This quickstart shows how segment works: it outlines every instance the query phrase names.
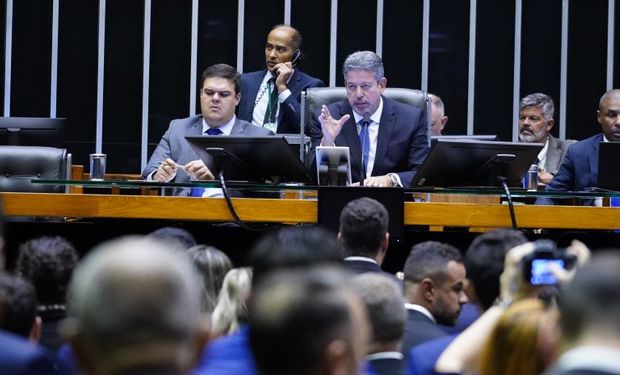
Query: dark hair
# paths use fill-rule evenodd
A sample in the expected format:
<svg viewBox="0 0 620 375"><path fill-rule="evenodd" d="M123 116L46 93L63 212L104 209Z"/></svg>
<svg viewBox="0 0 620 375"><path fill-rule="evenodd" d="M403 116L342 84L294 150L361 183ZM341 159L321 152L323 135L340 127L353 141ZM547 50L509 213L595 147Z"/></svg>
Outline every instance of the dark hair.
<svg viewBox="0 0 620 375"><path fill-rule="evenodd" d="M610 249L608 250L600 250L592 256L591 260L577 271L572 281L561 289L558 303L561 318L560 320L563 336L570 340L574 340L591 328L596 332L609 332L610 336L620 336L620 249Z"/></svg>
<svg viewBox="0 0 620 375"><path fill-rule="evenodd" d="M148 234L148 237L168 241L177 244L184 249L188 249L197 245L196 241L194 237L190 232L185 229L176 227L163 227Z"/></svg>
<svg viewBox="0 0 620 375"><path fill-rule="evenodd" d="M387 210L381 203L373 199L367 197L363 197L350 202L342 209L340 217L340 225L339 229L343 246L349 255L357 255L373 257L377 254L385 238L385 235L388 229L389 217Z"/></svg>
<svg viewBox="0 0 620 375"><path fill-rule="evenodd" d="M8 274L0 275L0 300L2 303L2 313L0 316L0 328L23 337L28 338L37 315L37 302L34 287L26 280L20 277Z"/></svg>
<svg viewBox="0 0 620 375"><path fill-rule="evenodd" d="M299 31L295 28L287 24L277 24L272 27L271 30L272 31L279 28L286 28L290 29L293 33L291 37L292 41L291 46L293 50L299 50L302 44L302 37Z"/></svg>
<svg viewBox="0 0 620 375"><path fill-rule="evenodd" d="M216 64L210 66L203 71L201 79L201 84L200 88L201 90L206 79L215 77L220 78L226 79L233 82L234 86L235 94L238 94L240 91L240 79L241 75L235 68L227 64Z"/></svg>
<svg viewBox="0 0 620 375"><path fill-rule="evenodd" d="M62 237L41 237L30 240L19 246L16 268L16 272L32 283L35 288L38 301L41 305L54 304L64 304L66 299L67 287L78 261L77 251L69 241Z"/></svg>
<svg viewBox="0 0 620 375"><path fill-rule="evenodd" d="M350 344L353 328L350 304L351 297L357 297L345 287L347 277L334 269L314 267L306 269L303 273L291 271L278 271L264 278L253 291L250 299L249 318L249 343L260 374L298 374L311 373L322 365L326 346L335 339L342 339Z"/></svg>
<svg viewBox="0 0 620 375"><path fill-rule="evenodd" d="M188 249L188 255L196 266L202 276L205 294L203 300L203 310L209 313L212 313L217 302L218 295L222 287L223 281L226 274L232 267L232 263L230 259L225 253L214 247L203 245L198 245Z"/></svg>
<svg viewBox="0 0 620 375"><path fill-rule="evenodd" d="M404 277L406 281L417 283L421 282L424 278L429 278L436 282L443 282L447 272L447 264L452 261L462 264L462 256L458 249L451 245L434 241L426 241L413 246L405 263L404 270Z"/></svg>
<svg viewBox="0 0 620 375"><path fill-rule="evenodd" d="M465 266L468 278L472 283L474 287L476 295L480 304L485 310L492 306L492 305L499 295L499 280L504 268L504 261L506 253L512 248L527 242L526 236L521 232L510 229L501 229L485 233L480 235L475 238L465 253Z"/></svg>
<svg viewBox="0 0 620 375"><path fill-rule="evenodd" d="M268 233L262 237L252 250L249 256L249 263L253 268L253 286L257 283L263 276L277 269L308 266L318 264L341 263L343 259L343 253L333 233L323 228L315 226L308 226L304 227L284 227Z"/></svg>

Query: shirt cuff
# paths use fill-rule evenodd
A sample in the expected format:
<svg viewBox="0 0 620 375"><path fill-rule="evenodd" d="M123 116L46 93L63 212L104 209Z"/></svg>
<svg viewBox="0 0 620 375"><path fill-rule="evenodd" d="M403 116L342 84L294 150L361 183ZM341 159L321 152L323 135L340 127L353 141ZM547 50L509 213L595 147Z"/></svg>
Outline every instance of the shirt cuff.
<svg viewBox="0 0 620 375"><path fill-rule="evenodd" d="M395 173L388 173L388 177L389 175L392 180L392 181L396 183L398 187L403 187L402 182L399 175Z"/></svg>
<svg viewBox="0 0 620 375"><path fill-rule="evenodd" d="M279 103L283 103L291 94L291 91L288 89L287 89L280 93L279 93L278 97Z"/></svg>

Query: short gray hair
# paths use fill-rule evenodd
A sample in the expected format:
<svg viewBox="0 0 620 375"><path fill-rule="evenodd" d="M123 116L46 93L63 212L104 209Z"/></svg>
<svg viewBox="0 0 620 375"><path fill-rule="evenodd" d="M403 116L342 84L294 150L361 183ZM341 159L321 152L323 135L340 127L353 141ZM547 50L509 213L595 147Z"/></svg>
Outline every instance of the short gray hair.
<svg viewBox="0 0 620 375"><path fill-rule="evenodd" d="M71 318L65 327L84 347L89 356L98 363L104 361L110 365L127 365L127 352L131 358L135 353L134 365L150 360L156 355L161 359L162 352L169 353L171 361L176 365L186 366L191 359L191 349L204 321L200 306L201 283L195 267L184 252L166 243L149 238L135 236L112 240L96 247L76 269L69 290L68 305ZM121 363L113 363L116 358Z"/></svg>
<svg viewBox="0 0 620 375"><path fill-rule="evenodd" d="M373 71L375 75L375 80L378 81L384 77L384 68L382 60L377 54L371 51L358 51L349 55L346 59L343 65L343 74L346 81L347 74L351 71Z"/></svg>
<svg viewBox="0 0 620 375"><path fill-rule="evenodd" d="M444 104L441 98L438 96L434 94L430 93L428 93L428 97L430 97L432 105L434 105L437 110L439 114L439 115L443 117L445 115L445 111Z"/></svg>
<svg viewBox="0 0 620 375"><path fill-rule="evenodd" d="M526 96L520 100L520 111L530 107L541 108L546 121L552 121L554 116L554 103L551 97L545 94L541 93L535 93Z"/></svg>

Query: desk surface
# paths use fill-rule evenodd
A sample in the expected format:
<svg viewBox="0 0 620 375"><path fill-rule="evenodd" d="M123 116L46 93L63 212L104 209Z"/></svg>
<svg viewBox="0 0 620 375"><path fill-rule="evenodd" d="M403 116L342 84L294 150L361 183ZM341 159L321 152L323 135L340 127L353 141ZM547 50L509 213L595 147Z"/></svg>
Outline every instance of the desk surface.
<svg viewBox="0 0 620 375"><path fill-rule="evenodd" d="M233 221L224 199L124 195L52 194L26 193L0 193L4 206L5 215L12 216L67 217L78 218L121 218L220 221ZM405 202L405 225L412 225L482 227L511 227L508 206L497 204L467 203L425 203ZM514 207L519 228L565 228L594 229L620 229L620 209L604 207L584 207L519 205ZM317 221L317 202L313 200L283 199L259 199L237 198L232 201L241 220L251 222L311 223Z"/></svg>

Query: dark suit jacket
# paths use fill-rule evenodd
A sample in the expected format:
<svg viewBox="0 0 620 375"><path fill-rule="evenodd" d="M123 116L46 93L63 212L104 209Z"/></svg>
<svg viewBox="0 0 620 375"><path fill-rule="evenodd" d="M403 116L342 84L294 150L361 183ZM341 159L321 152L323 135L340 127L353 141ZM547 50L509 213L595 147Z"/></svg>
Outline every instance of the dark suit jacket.
<svg viewBox="0 0 620 375"><path fill-rule="evenodd" d="M184 165L190 161L199 159L197 155L186 140L185 136L200 136L202 133L202 115L197 115L188 118L173 120L162 138L141 175L145 178L158 168L160 163L167 158L170 158L179 164ZM264 136L273 134L271 131L251 124L237 118L230 135ZM188 182L189 178L187 174L179 170L172 182ZM177 196L187 192L187 189L178 189Z"/></svg>
<svg viewBox="0 0 620 375"><path fill-rule="evenodd" d="M415 346L411 349L406 374L409 375L433 375L438 374L434 369L437 360L441 354L456 337L456 335L450 335L422 343L422 344Z"/></svg>
<svg viewBox="0 0 620 375"><path fill-rule="evenodd" d="M565 157L568 150L568 147L577 142L574 140L561 140L550 135L549 136L549 143L547 151L545 166L545 170L553 175L557 174L560 167Z"/></svg>
<svg viewBox="0 0 620 375"><path fill-rule="evenodd" d="M375 159L371 176L380 176L389 173L397 173L400 177L402 184L408 187L415 173L428 154L427 127L423 120L423 112L414 107L383 97L383 110L380 121ZM347 100L343 100L329 105L329 110L334 118L340 118L347 113L352 116L345 124L335 140L335 146L348 146L350 150L351 166L351 172L353 183L361 180L361 146L352 110ZM313 115L312 130L312 151L309 159L311 163L311 173L316 170L315 154L314 149L319 146L323 135L317 112Z"/></svg>
<svg viewBox="0 0 620 375"><path fill-rule="evenodd" d="M603 140L603 134L601 133L581 141L574 144L569 147L564 160L558 172L546 188L547 191L583 191L589 188L596 186L598 179L598 163L599 145ZM561 199L553 199L545 197L541 197L536 200L536 204L559 204L563 203ZM587 205L593 205L594 199L582 199L582 204Z"/></svg>
<svg viewBox="0 0 620 375"><path fill-rule="evenodd" d="M280 105L280 109L277 121L278 125L277 132L281 134L288 133L300 133L301 114L300 110L301 92L311 87L323 87L324 83L320 80L303 73L299 69L295 69L288 82L287 87L291 91L291 95ZM256 99L262 81L268 70L262 70L243 74L241 75L241 97L238 109L238 117L251 123Z"/></svg>
<svg viewBox="0 0 620 375"><path fill-rule="evenodd" d="M549 371L544 373L544 375L620 375L620 372L610 372L598 370L588 369L578 369L566 370L552 369Z"/></svg>
<svg viewBox="0 0 620 375"><path fill-rule="evenodd" d="M440 327L424 314L415 310L407 309L408 316L405 328L405 331L401 347L401 351L405 358L405 362L408 363L411 348L425 342L442 337L447 335Z"/></svg>
<svg viewBox="0 0 620 375"><path fill-rule="evenodd" d="M403 360L394 358L384 358L382 359L376 359L368 361L368 365L373 374L382 375L404 375L404 364Z"/></svg>
<svg viewBox="0 0 620 375"><path fill-rule="evenodd" d="M57 374L51 360L43 350L37 346L35 346L23 339L6 332L0 330L0 373L8 375L44 375Z"/></svg>

